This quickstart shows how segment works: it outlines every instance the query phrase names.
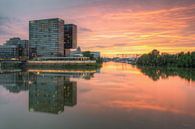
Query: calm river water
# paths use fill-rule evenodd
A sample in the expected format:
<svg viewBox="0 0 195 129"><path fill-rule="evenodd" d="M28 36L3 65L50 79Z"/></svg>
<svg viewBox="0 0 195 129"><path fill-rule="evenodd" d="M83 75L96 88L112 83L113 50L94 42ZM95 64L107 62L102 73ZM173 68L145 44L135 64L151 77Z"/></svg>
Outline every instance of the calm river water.
<svg viewBox="0 0 195 129"><path fill-rule="evenodd" d="M79 71L45 70L30 70L27 72L0 74L0 129L195 129L195 71L191 69L178 69L146 68L137 68L127 64L115 63L110 62L108 63L104 63L102 68L98 70Z"/></svg>

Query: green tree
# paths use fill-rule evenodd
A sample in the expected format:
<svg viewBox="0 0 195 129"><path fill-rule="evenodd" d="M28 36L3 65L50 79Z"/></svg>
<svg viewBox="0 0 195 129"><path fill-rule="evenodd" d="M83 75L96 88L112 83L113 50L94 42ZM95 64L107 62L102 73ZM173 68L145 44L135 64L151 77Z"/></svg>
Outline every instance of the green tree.
<svg viewBox="0 0 195 129"><path fill-rule="evenodd" d="M177 54L169 54L165 53L159 54L161 53L157 50L153 50L153 51L147 54L143 54L139 59L138 57L137 63L138 65L153 66L163 66L170 67L168 66L173 67L187 67L185 68L194 67L195 69L195 52L189 53L191 52L186 53L182 52Z"/></svg>
<svg viewBox="0 0 195 129"><path fill-rule="evenodd" d="M84 52L83 53L84 58L85 57L90 57L88 58L93 59L93 56L90 51L86 51Z"/></svg>

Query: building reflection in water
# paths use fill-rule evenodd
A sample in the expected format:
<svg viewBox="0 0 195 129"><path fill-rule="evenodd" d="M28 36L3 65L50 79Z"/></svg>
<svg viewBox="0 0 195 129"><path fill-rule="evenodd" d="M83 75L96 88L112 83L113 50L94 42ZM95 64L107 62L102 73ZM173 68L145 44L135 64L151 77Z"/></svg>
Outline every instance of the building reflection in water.
<svg viewBox="0 0 195 129"><path fill-rule="evenodd" d="M1 85L9 91L9 92L14 93L18 93L22 91L26 91L28 90L29 82L29 74L27 73L18 72L16 73L1 73L0 76L0 85Z"/></svg>
<svg viewBox="0 0 195 129"><path fill-rule="evenodd" d="M77 83L63 76L57 76L51 75L44 74L40 75L37 75L35 81L33 81L29 89L29 111L34 112L44 112L57 114L64 111L64 106L72 106L76 105L77 101Z"/></svg>
<svg viewBox="0 0 195 129"><path fill-rule="evenodd" d="M67 106L75 106L77 103L77 82L75 82L65 81L64 92L64 97L65 101L64 99L64 105Z"/></svg>
<svg viewBox="0 0 195 129"><path fill-rule="evenodd" d="M71 71L72 72L56 72L40 71L42 72L36 71L31 71L29 72L7 73L1 74L0 79L0 85L1 85L6 88L9 92L14 93L18 93L22 91L25 91L29 90L29 111L32 112L40 112L47 113L58 114L64 111L64 107L67 106L72 107L76 105L77 103L77 81L73 81L69 78L78 78L89 79L93 76L95 72L94 71L88 72L90 71L84 72L79 71L75 72Z"/></svg>

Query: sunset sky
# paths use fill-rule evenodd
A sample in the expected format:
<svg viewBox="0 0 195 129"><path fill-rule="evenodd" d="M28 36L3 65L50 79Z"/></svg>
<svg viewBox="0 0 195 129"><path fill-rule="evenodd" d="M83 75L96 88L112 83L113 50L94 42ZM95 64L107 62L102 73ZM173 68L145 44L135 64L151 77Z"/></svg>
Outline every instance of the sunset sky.
<svg viewBox="0 0 195 129"><path fill-rule="evenodd" d="M83 50L100 51L104 56L119 54L139 54L146 53L155 48L163 52L175 53L181 51L195 51L195 0L0 0L0 43L3 44L8 39L12 37L20 37L23 39L28 39L28 21L37 19L58 17L64 19L66 23L72 23L78 25L78 43Z"/></svg>

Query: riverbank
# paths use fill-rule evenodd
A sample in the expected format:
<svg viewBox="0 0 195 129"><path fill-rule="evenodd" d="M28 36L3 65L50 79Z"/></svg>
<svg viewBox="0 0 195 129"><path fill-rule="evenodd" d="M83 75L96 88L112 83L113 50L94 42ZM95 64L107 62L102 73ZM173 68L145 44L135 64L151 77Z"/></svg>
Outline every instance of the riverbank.
<svg viewBox="0 0 195 129"><path fill-rule="evenodd" d="M57 69L55 68L62 69L96 69L101 67L101 64L96 62L97 61L88 60L90 61L29 61L27 62L25 67L27 68L46 69Z"/></svg>
<svg viewBox="0 0 195 129"><path fill-rule="evenodd" d="M185 53L183 52L175 54L161 53L157 50L153 50L153 51L147 54L143 54L143 55L139 57L136 63L137 65L142 66L150 66L159 67L157 66L164 67L172 67L189 68L195 68L195 52L189 52Z"/></svg>
<svg viewBox="0 0 195 129"><path fill-rule="evenodd" d="M179 76L181 78L185 79L189 81L195 81L195 68L188 68L172 67L162 67L156 66L158 67L146 66L137 66L139 65L135 66L142 71L141 72L149 77L153 80L156 81L160 79L161 78L165 79L166 78L170 77Z"/></svg>
<svg viewBox="0 0 195 129"><path fill-rule="evenodd" d="M57 70L55 69L62 70L96 70L101 68L102 67L102 63L96 63L96 61L29 61L25 62L19 61L1 61L0 64L0 73L2 73L6 71L11 71L15 72L14 70L16 69L22 71L24 71L30 69L39 69L46 70L44 69Z"/></svg>

